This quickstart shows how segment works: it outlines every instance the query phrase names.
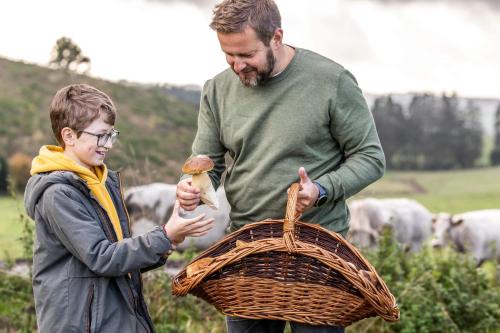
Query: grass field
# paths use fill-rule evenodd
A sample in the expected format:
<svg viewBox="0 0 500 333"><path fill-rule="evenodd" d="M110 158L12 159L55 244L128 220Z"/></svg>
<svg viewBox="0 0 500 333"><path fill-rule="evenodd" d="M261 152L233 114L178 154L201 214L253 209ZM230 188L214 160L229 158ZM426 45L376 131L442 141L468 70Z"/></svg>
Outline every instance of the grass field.
<svg viewBox="0 0 500 333"><path fill-rule="evenodd" d="M457 213L471 210L493 208L500 208L500 167L440 172L387 172L383 179L370 186L356 196L358 198L371 196L376 197L406 197L414 199L420 202L432 212L439 212L444 211L452 213Z"/></svg>
<svg viewBox="0 0 500 333"><path fill-rule="evenodd" d="M371 196L378 197L405 197L417 200L433 212L444 211L454 213L478 209L495 208L500 208L500 167L468 170L440 172L387 172L383 179L372 185L357 195L353 199ZM19 213L24 210L20 197L17 201L10 197L0 197L0 261L9 258L19 258L22 253L22 248L18 239L21 234L22 224L19 218Z"/></svg>
<svg viewBox="0 0 500 333"><path fill-rule="evenodd" d="M23 226L19 217L20 213L24 211L21 198L15 199L11 197L4 197L0 196L0 260L13 259L21 257L22 253L22 245L18 238L21 236Z"/></svg>

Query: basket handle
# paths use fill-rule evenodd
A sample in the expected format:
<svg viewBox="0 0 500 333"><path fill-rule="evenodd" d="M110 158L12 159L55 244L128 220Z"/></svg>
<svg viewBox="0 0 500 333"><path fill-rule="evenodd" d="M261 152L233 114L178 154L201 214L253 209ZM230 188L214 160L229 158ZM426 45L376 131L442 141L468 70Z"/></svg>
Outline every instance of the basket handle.
<svg viewBox="0 0 500 333"><path fill-rule="evenodd" d="M289 252L292 252L295 247L294 237L295 223L299 218L300 214L296 210L296 206L298 194L300 187L299 183L293 183L290 187L288 191L288 198L283 228L283 238L286 246Z"/></svg>
<svg viewBox="0 0 500 333"><path fill-rule="evenodd" d="M288 191L288 198L284 223L284 231L293 231L294 229L295 221L301 216L296 210L296 206L298 194L300 187L299 183L293 183L290 187Z"/></svg>

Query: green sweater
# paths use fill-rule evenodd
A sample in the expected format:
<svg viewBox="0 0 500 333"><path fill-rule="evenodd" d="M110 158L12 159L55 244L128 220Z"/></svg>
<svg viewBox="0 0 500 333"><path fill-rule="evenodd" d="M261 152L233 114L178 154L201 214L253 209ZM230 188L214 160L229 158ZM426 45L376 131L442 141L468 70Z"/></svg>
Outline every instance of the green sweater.
<svg viewBox="0 0 500 333"><path fill-rule="evenodd" d="M226 70L207 82L203 89L198 121L198 130L192 147L193 155L202 154L210 156L215 161L215 167L209 174L216 189L219 185L221 176L225 168L224 154L228 151L234 162L225 179L225 187L227 198L231 206L231 231L235 230L246 224L270 218L284 219L288 186L299 181L298 170L303 165L311 179L322 185L328 191L328 202L319 208L313 207L304 213L300 220L319 224L328 229L345 234L348 229L349 214L345 200L382 176L384 171L385 161L372 116L364 98L353 76L339 64L308 50L296 48L296 54L284 71L263 86L253 88L245 87L231 69Z"/></svg>

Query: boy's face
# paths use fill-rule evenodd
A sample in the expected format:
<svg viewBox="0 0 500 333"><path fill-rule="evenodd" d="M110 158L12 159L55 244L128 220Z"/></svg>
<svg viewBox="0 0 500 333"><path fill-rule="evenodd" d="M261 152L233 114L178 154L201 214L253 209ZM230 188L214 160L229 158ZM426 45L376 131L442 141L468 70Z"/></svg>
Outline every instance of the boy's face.
<svg viewBox="0 0 500 333"><path fill-rule="evenodd" d="M98 146L98 139L97 135L109 133L113 132L113 126L106 123L104 120L103 115L93 121L88 127L84 129L79 138L75 139L75 144L71 147L66 147L71 149L73 158L75 159L77 163L89 169L95 166L103 165L105 157L107 151L112 148L112 141L110 137L104 145L105 146Z"/></svg>

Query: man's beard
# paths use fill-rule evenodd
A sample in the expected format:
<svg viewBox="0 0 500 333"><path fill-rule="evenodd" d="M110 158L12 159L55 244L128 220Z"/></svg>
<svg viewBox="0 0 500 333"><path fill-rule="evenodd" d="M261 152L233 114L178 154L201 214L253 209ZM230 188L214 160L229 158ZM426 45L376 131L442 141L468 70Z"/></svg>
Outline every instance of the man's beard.
<svg viewBox="0 0 500 333"><path fill-rule="evenodd" d="M238 75L242 84L248 87L253 87L262 86L266 84L270 79L276 63L276 59L270 47L266 54L266 65L264 69L260 71L253 67L250 67L249 70ZM243 74L249 73L253 72L257 75L247 76Z"/></svg>

